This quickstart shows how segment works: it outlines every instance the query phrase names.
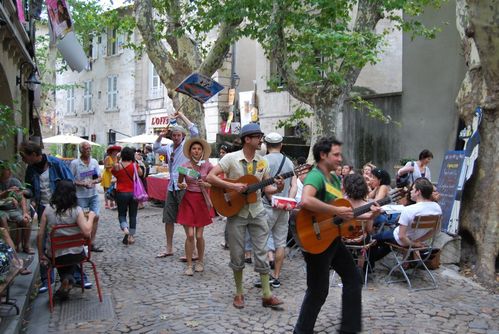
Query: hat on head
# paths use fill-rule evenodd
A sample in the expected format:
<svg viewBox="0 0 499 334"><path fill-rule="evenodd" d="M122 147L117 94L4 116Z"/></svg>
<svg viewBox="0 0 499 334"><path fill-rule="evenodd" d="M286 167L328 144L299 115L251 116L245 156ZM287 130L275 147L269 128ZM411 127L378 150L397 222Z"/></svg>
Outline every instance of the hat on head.
<svg viewBox="0 0 499 334"><path fill-rule="evenodd" d="M272 144L277 144L282 142L283 140L283 136L275 132L272 132L267 135L264 137L265 142Z"/></svg>
<svg viewBox="0 0 499 334"><path fill-rule="evenodd" d="M191 146L195 143L200 143L203 148L203 155L202 159L206 160L210 157L211 153L211 147L209 143L203 139L196 137L192 138L191 138L184 143L183 149L183 153L185 157L190 158L191 154L190 153Z"/></svg>
<svg viewBox="0 0 499 334"><path fill-rule="evenodd" d="M116 151L120 152L122 148L120 147L122 146L116 145L110 145L107 149L106 151L109 155L112 151Z"/></svg>
<svg viewBox="0 0 499 334"><path fill-rule="evenodd" d="M169 130L173 132L177 131L181 132L185 134L187 133L184 127L183 127L179 125L174 125L176 126L171 126L170 125Z"/></svg>
<svg viewBox="0 0 499 334"><path fill-rule="evenodd" d="M259 124L255 123L251 123L244 125L241 129L240 136L241 138L246 136L255 134L259 134L263 135L263 133L260 128Z"/></svg>

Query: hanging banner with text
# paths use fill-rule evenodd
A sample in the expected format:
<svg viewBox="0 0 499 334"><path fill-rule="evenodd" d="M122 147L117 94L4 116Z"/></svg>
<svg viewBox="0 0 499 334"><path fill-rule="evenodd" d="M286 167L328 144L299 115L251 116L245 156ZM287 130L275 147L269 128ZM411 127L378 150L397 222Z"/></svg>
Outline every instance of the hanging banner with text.
<svg viewBox="0 0 499 334"><path fill-rule="evenodd" d="M442 210L442 231L454 234L454 231L449 231L449 226L456 226L459 219L459 214L460 202L462 195L460 190L458 193L458 188L459 182L463 168L463 164L465 157L465 151L448 151L444 157L440 173L437 190L440 194L439 204Z"/></svg>

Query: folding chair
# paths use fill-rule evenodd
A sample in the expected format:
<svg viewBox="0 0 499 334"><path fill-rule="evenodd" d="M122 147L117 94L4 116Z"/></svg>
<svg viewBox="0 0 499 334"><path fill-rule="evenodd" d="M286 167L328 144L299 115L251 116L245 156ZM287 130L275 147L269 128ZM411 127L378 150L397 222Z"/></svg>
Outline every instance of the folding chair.
<svg viewBox="0 0 499 334"><path fill-rule="evenodd" d="M355 262L358 267L362 270L364 269L364 265L365 263L364 284L367 288L368 280L368 274L372 269L369 260L369 253L370 249L376 242L376 241L368 237L367 228L368 220L355 219L357 220L348 221L350 234L350 239L343 239L345 245L347 249L351 252ZM334 281L336 273L335 271L332 275L332 280Z"/></svg>
<svg viewBox="0 0 499 334"><path fill-rule="evenodd" d="M425 241L426 245L423 247L416 247L410 246L406 247L391 243L388 244L397 263L392 267L385 280L388 284L396 282L406 281L411 291L435 289L439 286L438 285L434 276L425 264L425 261L429 260L434 252L434 243L435 237L440 229L441 215L430 215L428 216L417 216L411 224L411 229L423 229L427 232L431 232L430 236ZM411 279L418 268L423 268L430 278L432 283L431 286L418 288L414 288ZM404 277L404 279L396 280L391 279L392 274L397 271L400 271Z"/></svg>
<svg viewBox="0 0 499 334"><path fill-rule="evenodd" d="M102 302L102 295L99 282L98 275L95 263L91 259L91 240L85 237L80 233L69 235L57 235L57 232L63 229L70 229L78 228L78 224L63 224L59 225L53 226L49 236L50 238L51 255L48 271L50 273L53 268L58 268L77 264L79 265L81 277L83 278L83 263L87 262L91 264L93 270L97 289L100 302ZM56 263L56 259L55 255L57 250L65 249L75 247L83 247L86 246L85 253L83 259L80 261L73 263L61 265ZM51 281L51 275L49 273L48 277L48 288L49 296L50 312L53 312L53 297ZM82 278L81 284L82 294L84 291L84 281Z"/></svg>

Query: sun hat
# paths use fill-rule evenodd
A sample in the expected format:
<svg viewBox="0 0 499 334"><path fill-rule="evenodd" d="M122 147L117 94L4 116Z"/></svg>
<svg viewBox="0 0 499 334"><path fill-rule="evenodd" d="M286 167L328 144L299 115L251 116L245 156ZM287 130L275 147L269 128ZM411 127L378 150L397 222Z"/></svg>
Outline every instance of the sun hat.
<svg viewBox="0 0 499 334"><path fill-rule="evenodd" d="M187 133L184 127L183 127L179 125L174 125L176 126L170 126L168 129L172 132L178 131L184 133L182 134L186 134Z"/></svg>
<svg viewBox="0 0 499 334"><path fill-rule="evenodd" d="M255 123L251 123L244 125L241 129L240 136L241 138L246 136L255 134L259 134L263 135L264 133L262 132L260 127L259 124Z"/></svg>
<svg viewBox="0 0 499 334"><path fill-rule="evenodd" d="M265 142L272 144L277 144L282 142L283 140L283 136L275 132L272 132L268 134L264 137Z"/></svg>
<svg viewBox="0 0 499 334"><path fill-rule="evenodd" d="M122 148L121 146L117 145L111 145L107 148L106 152L109 154L113 151L117 151L120 152Z"/></svg>
<svg viewBox="0 0 499 334"><path fill-rule="evenodd" d="M211 153L211 147L209 143L203 139L196 137L187 140L184 144L183 149L183 153L185 157L190 158L191 154L190 155L190 150L191 146L195 143L200 143L203 148L203 155L202 159L207 159L210 157Z"/></svg>

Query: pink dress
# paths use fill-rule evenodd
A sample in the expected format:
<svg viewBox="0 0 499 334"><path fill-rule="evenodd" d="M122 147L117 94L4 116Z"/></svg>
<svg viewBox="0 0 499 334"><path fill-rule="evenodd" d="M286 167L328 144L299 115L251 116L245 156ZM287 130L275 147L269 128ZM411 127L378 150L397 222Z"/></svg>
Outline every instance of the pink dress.
<svg viewBox="0 0 499 334"><path fill-rule="evenodd" d="M187 184L186 192L179 206L179 210L177 218L177 223L188 226L195 227L203 227L212 223L212 217L214 217L214 210L208 208L204 197L199 186L197 184L198 181L188 176L184 176ZM203 181L205 181L207 175L213 167L208 161L199 166L193 167L190 161L183 164L182 166L187 168L194 169L200 173ZM208 194L209 196L209 189L206 189Z"/></svg>

